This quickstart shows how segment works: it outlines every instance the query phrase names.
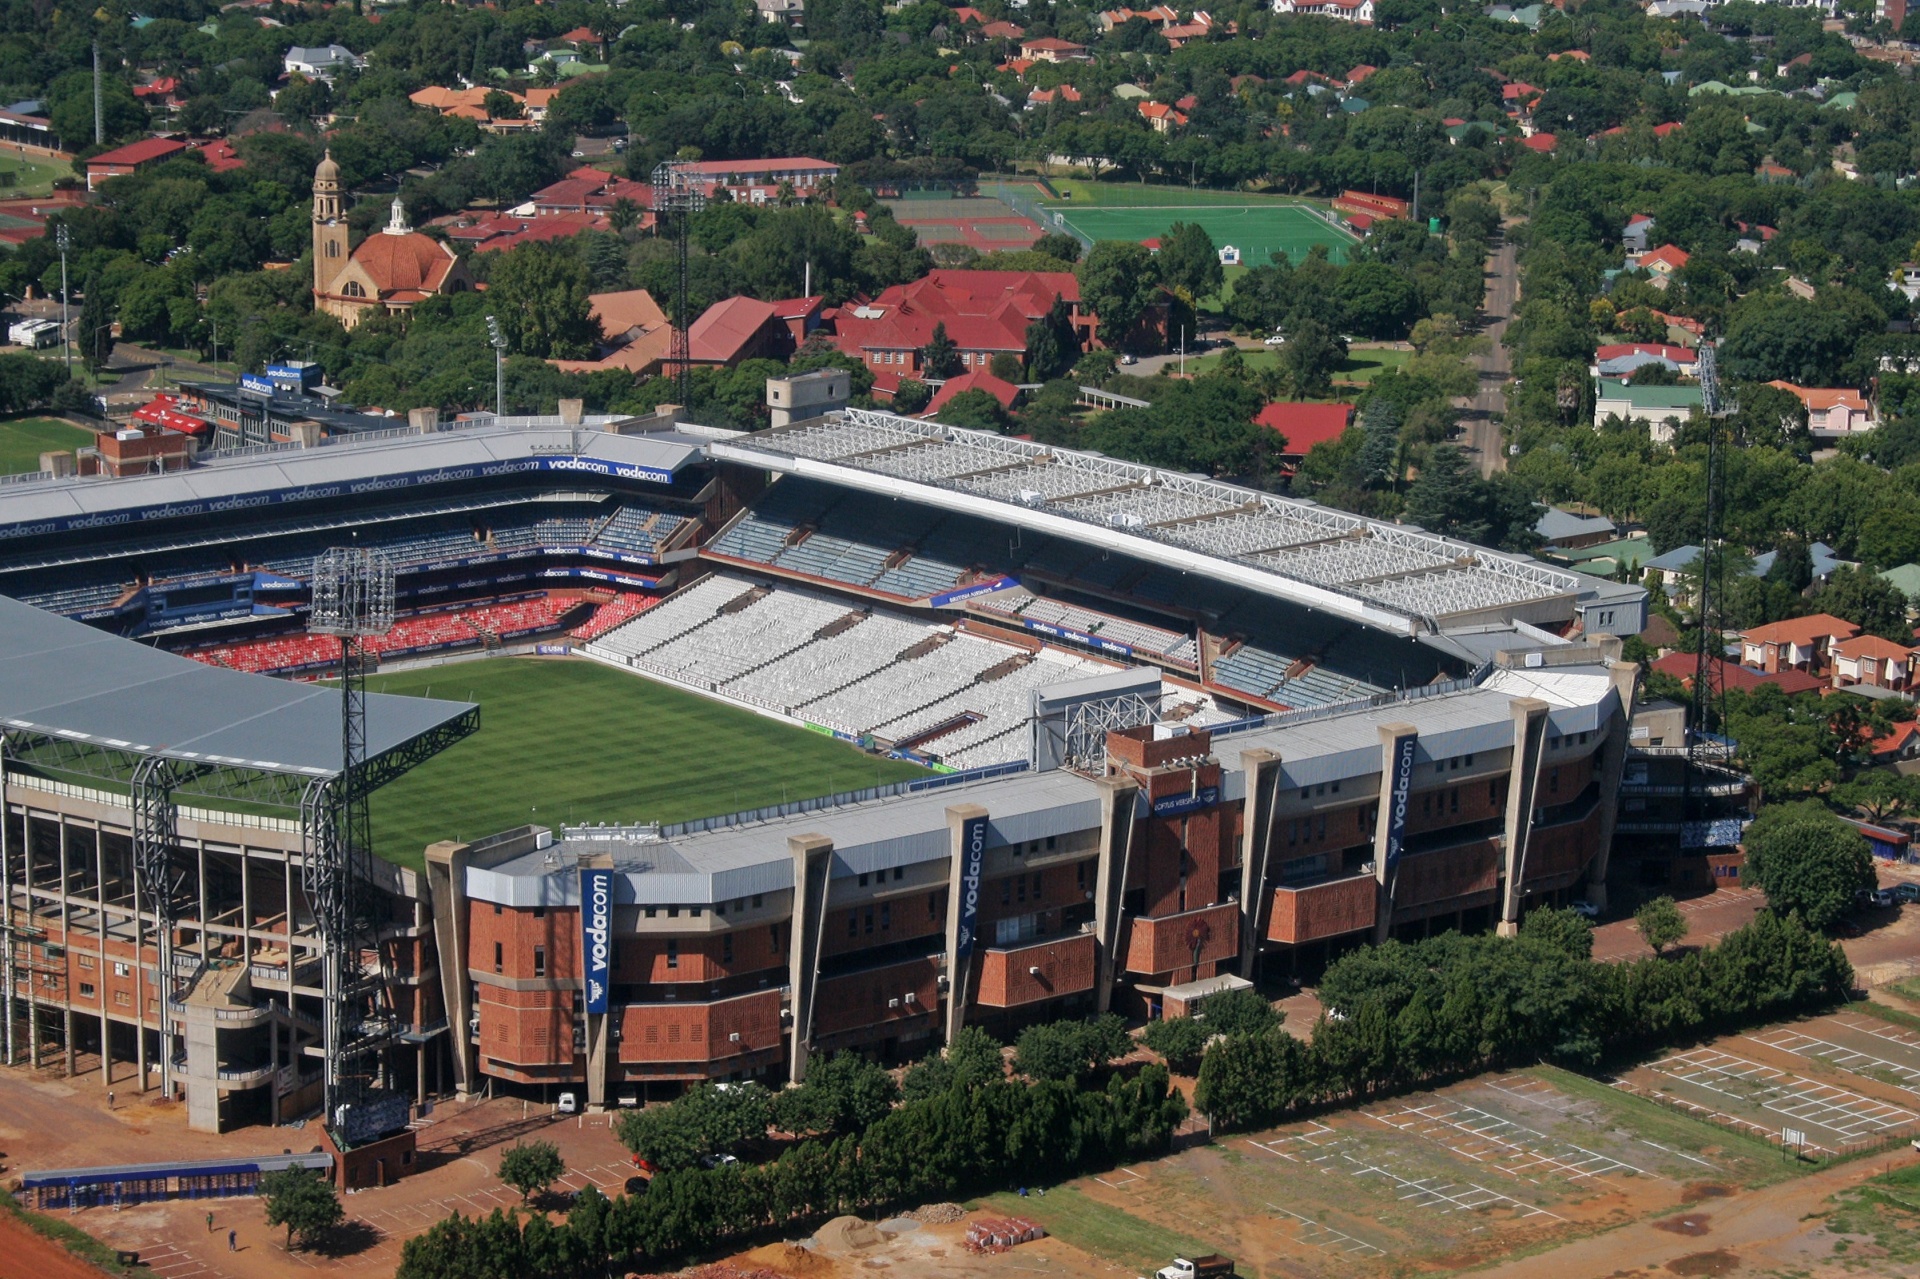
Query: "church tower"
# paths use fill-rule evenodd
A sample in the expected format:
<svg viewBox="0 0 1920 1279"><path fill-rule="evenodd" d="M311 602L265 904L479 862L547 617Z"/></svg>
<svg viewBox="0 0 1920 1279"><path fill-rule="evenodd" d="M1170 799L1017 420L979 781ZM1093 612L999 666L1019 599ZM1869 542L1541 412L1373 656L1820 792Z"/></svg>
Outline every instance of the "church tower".
<svg viewBox="0 0 1920 1279"><path fill-rule="evenodd" d="M316 170L313 185L313 225L314 293L321 294L332 292L331 287L349 260L348 228L343 215L339 168L327 151Z"/></svg>

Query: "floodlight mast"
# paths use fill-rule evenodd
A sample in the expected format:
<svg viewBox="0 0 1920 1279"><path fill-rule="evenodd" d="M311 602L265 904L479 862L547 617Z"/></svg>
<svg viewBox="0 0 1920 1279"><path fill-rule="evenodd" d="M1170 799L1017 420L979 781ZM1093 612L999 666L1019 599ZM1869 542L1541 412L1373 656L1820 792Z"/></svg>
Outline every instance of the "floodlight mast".
<svg viewBox="0 0 1920 1279"><path fill-rule="evenodd" d="M343 1107L363 1099L368 1086L367 1072L356 1063L384 1047L383 1020L367 1005L379 996L381 982L367 980L357 884L368 877L371 842L367 787L363 784L366 747L366 638L390 631L394 616L394 570L386 553L371 547L335 547L323 552L314 562L309 632L339 638L342 723L341 771L336 778L312 785L303 804L303 825L308 838L302 878L321 934L325 993L324 1033L326 1114L335 1123ZM380 942L376 932L371 940L377 956Z"/></svg>
<svg viewBox="0 0 1920 1279"><path fill-rule="evenodd" d="M676 396L683 409L688 405L690 394L689 294L690 286L690 225L692 215L705 208L705 194L693 181L683 161L665 161L655 167L651 174L652 202L657 227L670 218L673 224L677 268L668 365L675 378Z"/></svg>
<svg viewBox="0 0 1920 1279"><path fill-rule="evenodd" d="M496 419L504 418L504 358L509 344L503 336L496 317L488 314L486 321L489 334L489 345L493 348L496 358Z"/></svg>

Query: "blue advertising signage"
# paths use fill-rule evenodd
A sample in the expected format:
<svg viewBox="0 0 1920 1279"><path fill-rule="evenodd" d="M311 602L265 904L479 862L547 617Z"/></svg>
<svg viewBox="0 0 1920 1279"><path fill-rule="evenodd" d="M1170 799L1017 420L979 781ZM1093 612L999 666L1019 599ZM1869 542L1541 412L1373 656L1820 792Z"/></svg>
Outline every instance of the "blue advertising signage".
<svg viewBox="0 0 1920 1279"><path fill-rule="evenodd" d="M1151 806L1151 813L1156 817L1182 814L1216 806L1221 800L1218 786L1203 786L1190 793L1169 795L1153 799Z"/></svg>
<svg viewBox="0 0 1920 1279"><path fill-rule="evenodd" d="M266 377L255 374L242 374L240 378L241 389L247 391L270 397L275 393L275 384Z"/></svg>
<svg viewBox="0 0 1920 1279"><path fill-rule="evenodd" d="M959 882L959 920L955 958L966 958L974 948L988 821L984 815L966 819L962 827L961 864Z"/></svg>
<svg viewBox="0 0 1920 1279"><path fill-rule="evenodd" d="M581 869L581 906L582 952L584 959L585 1003L587 1013L603 1014L608 1011L608 990L610 979L612 898L613 894L613 872L609 869Z"/></svg>
<svg viewBox="0 0 1920 1279"><path fill-rule="evenodd" d="M937 608L963 602L980 596L1005 590L1018 585L1015 579L1005 575L963 587L936 594L928 600L929 606Z"/></svg>
<svg viewBox="0 0 1920 1279"><path fill-rule="evenodd" d="M1390 871L1397 866L1403 847L1410 801L1410 787L1418 738L1410 734L1394 738L1392 755L1387 840L1385 855L1386 868Z"/></svg>

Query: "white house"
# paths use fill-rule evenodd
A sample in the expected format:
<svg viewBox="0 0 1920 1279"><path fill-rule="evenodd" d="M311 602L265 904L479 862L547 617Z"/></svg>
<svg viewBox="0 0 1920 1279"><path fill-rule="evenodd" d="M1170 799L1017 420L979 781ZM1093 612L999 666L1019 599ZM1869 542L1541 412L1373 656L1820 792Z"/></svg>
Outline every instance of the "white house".
<svg viewBox="0 0 1920 1279"><path fill-rule="evenodd" d="M1357 24L1371 25L1373 21L1373 0L1272 0L1272 9L1276 14L1300 16L1321 16Z"/></svg>
<svg viewBox="0 0 1920 1279"><path fill-rule="evenodd" d="M308 79L330 82L339 71L364 69L366 61L338 43L319 47L295 46L289 49L284 58L284 69L287 74L299 74Z"/></svg>

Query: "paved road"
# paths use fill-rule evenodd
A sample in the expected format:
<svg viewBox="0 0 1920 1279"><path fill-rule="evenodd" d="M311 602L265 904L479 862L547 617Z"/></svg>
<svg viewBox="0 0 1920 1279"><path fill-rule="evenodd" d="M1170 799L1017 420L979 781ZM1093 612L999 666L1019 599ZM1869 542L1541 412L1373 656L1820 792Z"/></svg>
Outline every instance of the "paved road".
<svg viewBox="0 0 1920 1279"><path fill-rule="evenodd" d="M1505 445L1500 426L1491 415L1504 412L1505 402L1502 387L1510 375L1510 361L1501 341L1518 299L1517 258L1512 244L1503 240L1490 256L1486 298L1481 315L1483 334L1491 340L1491 351L1472 360L1479 372L1480 386L1475 395L1456 402L1460 409L1460 422L1466 432L1464 443L1476 452L1483 475L1490 475L1506 465Z"/></svg>

